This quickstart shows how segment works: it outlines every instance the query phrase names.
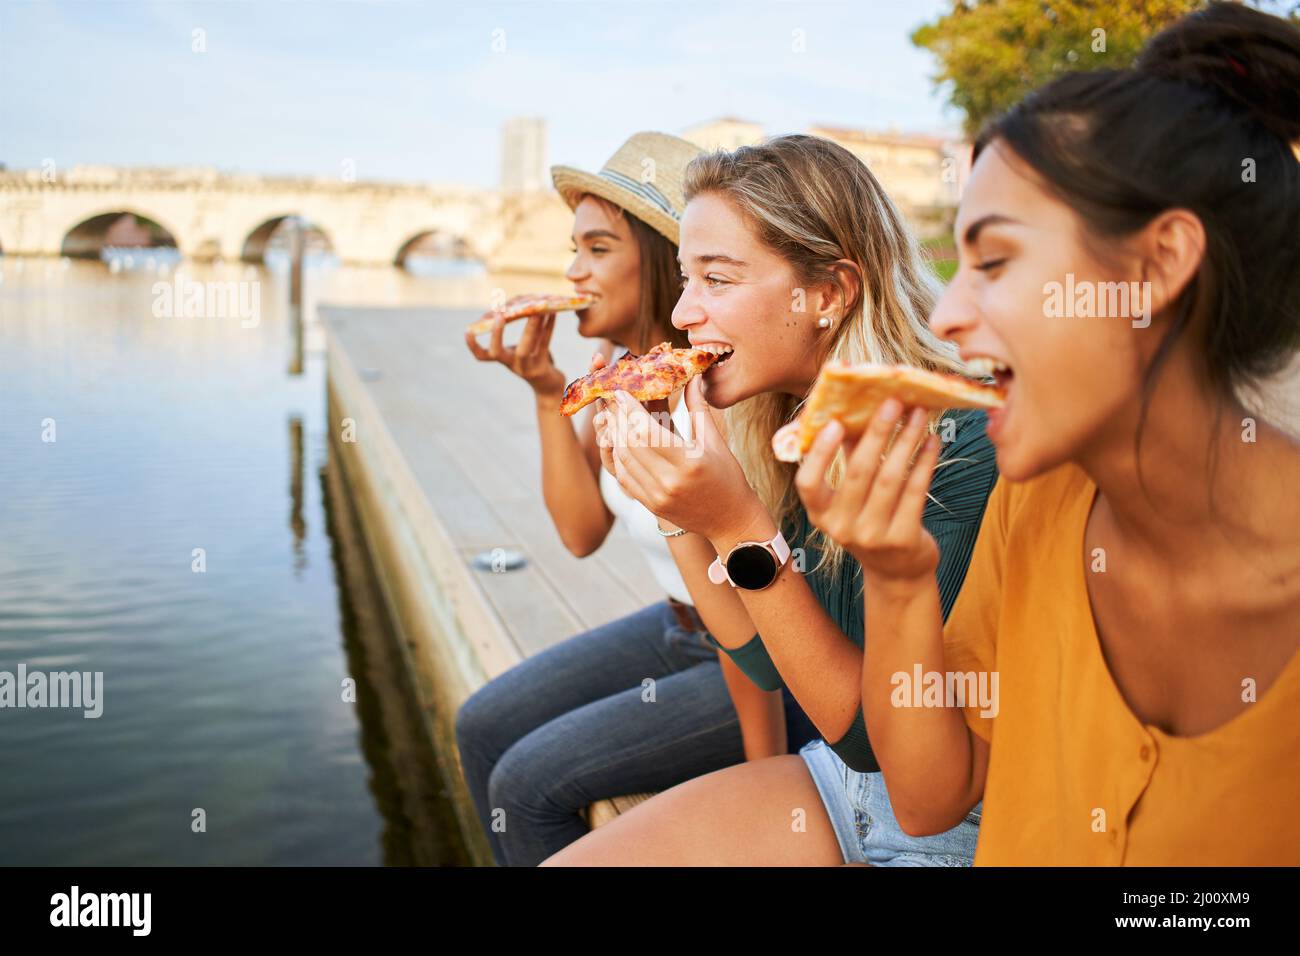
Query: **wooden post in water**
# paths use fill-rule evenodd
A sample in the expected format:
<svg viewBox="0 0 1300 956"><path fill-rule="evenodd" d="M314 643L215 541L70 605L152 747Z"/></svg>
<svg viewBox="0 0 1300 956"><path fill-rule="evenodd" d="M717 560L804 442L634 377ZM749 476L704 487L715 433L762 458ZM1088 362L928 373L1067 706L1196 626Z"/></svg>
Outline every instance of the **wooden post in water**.
<svg viewBox="0 0 1300 956"><path fill-rule="evenodd" d="M293 350L288 372L292 375L301 375L303 371L304 345L303 310L303 265L305 241L305 224L301 217L294 216L292 220L289 308L293 339Z"/></svg>
<svg viewBox="0 0 1300 956"><path fill-rule="evenodd" d="M304 543L307 528L304 513L305 454L304 443L304 423L301 415L295 414L290 416L289 423L290 455L291 455L289 488L291 503L291 511L289 521L293 539L294 567L295 572L301 572L306 565L306 555Z"/></svg>

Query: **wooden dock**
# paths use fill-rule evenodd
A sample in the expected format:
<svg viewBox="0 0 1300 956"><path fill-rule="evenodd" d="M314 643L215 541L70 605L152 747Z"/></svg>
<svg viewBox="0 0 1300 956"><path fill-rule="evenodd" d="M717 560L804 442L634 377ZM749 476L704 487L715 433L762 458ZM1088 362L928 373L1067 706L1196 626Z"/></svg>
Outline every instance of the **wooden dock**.
<svg viewBox="0 0 1300 956"><path fill-rule="evenodd" d="M330 437L361 522L375 568L417 684L433 742L445 756L454 755L454 715L460 703L480 685L525 657L575 634L664 599L641 554L618 523L599 552L579 560L566 551L546 512L540 490L540 449L530 388L497 363L477 363L463 342L463 330L479 313L465 310L344 308L324 305L318 309L327 339ZM551 350L559 367L573 378L585 370L595 344L576 334L576 319L571 314L559 316ZM460 824L476 861L492 860L457 765L453 787ZM498 548L521 552L527 564L514 571L478 570L473 558ZM617 812L618 803L593 807L596 822ZM507 331L507 343L517 338L522 326Z"/></svg>

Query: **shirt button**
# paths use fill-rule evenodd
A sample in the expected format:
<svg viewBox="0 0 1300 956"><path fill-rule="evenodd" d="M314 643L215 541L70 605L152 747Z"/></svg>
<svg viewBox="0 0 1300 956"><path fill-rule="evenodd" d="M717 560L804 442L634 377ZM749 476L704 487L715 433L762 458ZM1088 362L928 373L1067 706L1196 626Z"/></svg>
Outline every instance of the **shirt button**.
<svg viewBox="0 0 1300 956"><path fill-rule="evenodd" d="M1150 751L1149 746L1143 745L1140 749L1139 753L1140 759L1144 761L1149 759L1150 755Z"/></svg>

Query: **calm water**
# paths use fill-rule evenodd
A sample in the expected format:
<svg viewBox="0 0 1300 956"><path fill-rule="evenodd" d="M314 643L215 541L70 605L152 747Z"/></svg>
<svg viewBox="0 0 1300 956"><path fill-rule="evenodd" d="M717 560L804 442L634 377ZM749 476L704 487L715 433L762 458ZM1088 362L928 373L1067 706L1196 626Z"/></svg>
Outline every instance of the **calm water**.
<svg viewBox="0 0 1300 956"><path fill-rule="evenodd" d="M91 262L4 259L0 295L0 671L103 671L103 716L86 720L81 709L0 709L0 864L389 864L464 862L435 767L419 745L406 688L392 678L390 631L331 481L320 330L308 326L302 375L288 375L293 349L284 273L240 265L181 268L189 278L258 282L261 321L245 329L239 318L155 316L153 283L175 278ZM486 301L486 277L469 274L434 280L391 270L308 272L308 315L315 299L401 304ZM342 699L347 677L357 681L357 704ZM206 832L192 832L198 808L206 814ZM203 549L206 571L194 571L195 549Z"/></svg>

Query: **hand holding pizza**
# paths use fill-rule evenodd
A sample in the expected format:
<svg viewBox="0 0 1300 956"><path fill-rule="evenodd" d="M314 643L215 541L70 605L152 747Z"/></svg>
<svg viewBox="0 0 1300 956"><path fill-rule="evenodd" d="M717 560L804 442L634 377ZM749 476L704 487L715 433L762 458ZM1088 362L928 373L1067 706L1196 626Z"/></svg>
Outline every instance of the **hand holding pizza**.
<svg viewBox="0 0 1300 956"><path fill-rule="evenodd" d="M932 587L939 558L938 546L921 521L940 447L938 436L926 434L926 410L915 407L900 431L897 427L905 407L893 397L882 404L858 442L844 442L844 427L837 419L823 428L800 466L794 483L810 520L857 559L867 580L882 584L919 584ZM841 443L845 446L846 466L839 488L831 489L825 476Z"/></svg>
<svg viewBox="0 0 1300 956"><path fill-rule="evenodd" d="M693 423L694 439L691 443L657 422L641 404L620 389L596 417L602 461L627 493L664 521L711 538L724 534L727 529L762 506L722 434L702 394L698 376L687 384L684 398Z"/></svg>
<svg viewBox="0 0 1300 956"><path fill-rule="evenodd" d="M466 331L465 340L470 350L479 361L496 361L527 382L541 398L558 400L565 387L566 377L556 366L549 350L556 314L552 312L527 317L523 333L515 346L506 349L503 344L503 332L509 319L503 316L497 318L492 326L489 345L486 350L478 344L473 328Z"/></svg>

